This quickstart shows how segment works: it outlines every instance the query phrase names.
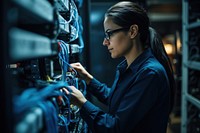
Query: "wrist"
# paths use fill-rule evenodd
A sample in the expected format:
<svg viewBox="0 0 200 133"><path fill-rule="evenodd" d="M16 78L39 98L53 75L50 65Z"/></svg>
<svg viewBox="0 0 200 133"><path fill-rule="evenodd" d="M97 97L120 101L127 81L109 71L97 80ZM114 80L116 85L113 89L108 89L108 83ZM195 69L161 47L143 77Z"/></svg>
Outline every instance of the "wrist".
<svg viewBox="0 0 200 133"><path fill-rule="evenodd" d="M93 78L93 76L89 74L85 80L85 81L87 85L90 84L90 83Z"/></svg>
<svg viewBox="0 0 200 133"><path fill-rule="evenodd" d="M88 101L84 98L85 99L81 100L79 105L78 106L79 108L83 108L81 107Z"/></svg>

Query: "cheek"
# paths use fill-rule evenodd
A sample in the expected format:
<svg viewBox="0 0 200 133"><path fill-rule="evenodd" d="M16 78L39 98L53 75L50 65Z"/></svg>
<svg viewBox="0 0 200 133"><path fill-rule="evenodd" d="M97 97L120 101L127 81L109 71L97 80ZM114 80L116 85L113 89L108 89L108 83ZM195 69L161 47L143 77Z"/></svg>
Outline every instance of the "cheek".
<svg viewBox="0 0 200 133"><path fill-rule="evenodd" d="M116 43L115 44L113 48L115 49L112 51L112 57L115 58L121 57L124 56L128 48L127 47L125 43L118 43L120 42Z"/></svg>
<svg viewBox="0 0 200 133"><path fill-rule="evenodd" d="M118 38L118 39L115 43L115 47L117 52L122 56L126 54L124 53L126 53L131 49L131 45L129 41L126 37L120 37L122 38Z"/></svg>

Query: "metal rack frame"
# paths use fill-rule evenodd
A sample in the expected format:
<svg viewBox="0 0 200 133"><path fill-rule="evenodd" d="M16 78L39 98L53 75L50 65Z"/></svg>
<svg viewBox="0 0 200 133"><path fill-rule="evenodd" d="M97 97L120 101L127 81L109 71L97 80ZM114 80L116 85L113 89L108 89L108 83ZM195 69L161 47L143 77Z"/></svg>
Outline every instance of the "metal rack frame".
<svg viewBox="0 0 200 133"><path fill-rule="evenodd" d="M182 41L183 49L182 53L184 53L182 56L183 63L182 64L182 78L183 76L182 83L182 96L181 119L181 133L187 133L187 127L188 115L187 117L188 109L188 102L189 102L195 106L200 109L200 100L199 100L193 96L188 93L188 69L198 70L199 72L200 68L200 62L194 61L190 61L188 58L188 49L189 31L187 31L191 29L200 27L200 22L189 23L189 1L187 0L182 0L182 37Z"/></svg>

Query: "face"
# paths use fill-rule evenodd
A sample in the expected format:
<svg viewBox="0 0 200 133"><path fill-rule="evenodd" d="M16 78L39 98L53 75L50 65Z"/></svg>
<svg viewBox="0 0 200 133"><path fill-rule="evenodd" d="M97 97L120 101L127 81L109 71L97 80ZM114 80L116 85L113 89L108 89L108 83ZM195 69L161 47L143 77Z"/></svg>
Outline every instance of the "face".
<svg viewBox="0 0 200 133"><path fill-rule="evenodd" d="M121 27L113 23L113 22L110 18L106 17L104 21L104 26L105 34L107 31L108 35L107 37L108 39L105 38L103 42L103 45L106 46L111 54L112 59L113 58L117 58L120 57L125 56L129 53L133 45L132 46L131 40L129 34L129 27L128 29L123 27ZM112 32L112 31L116 31L117 32ZM110 32L111 34L108 33ZM109 35L109 39L108 37Z"/></svg>

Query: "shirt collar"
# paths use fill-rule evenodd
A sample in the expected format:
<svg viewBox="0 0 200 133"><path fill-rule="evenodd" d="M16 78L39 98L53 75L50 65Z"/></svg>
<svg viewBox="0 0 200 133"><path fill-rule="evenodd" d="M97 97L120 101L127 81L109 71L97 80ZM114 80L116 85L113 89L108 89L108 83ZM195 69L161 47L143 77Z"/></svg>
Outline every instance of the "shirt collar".
<svg viewBox="0 0 200 133"><path fill-rule="evenodd" d="M148 48L144 50L144 52L139 55L131 64L128 69L131 69L133 71L137 71L137 70L141 64L143 64L144 61L145 63L146 59L147 59L151 56L153 55L151 48ZM126 71L126 69L128 65L126 60L123 60L117 67L120 72L120 73Z"/></svg>

